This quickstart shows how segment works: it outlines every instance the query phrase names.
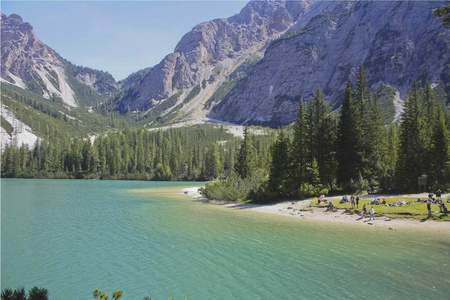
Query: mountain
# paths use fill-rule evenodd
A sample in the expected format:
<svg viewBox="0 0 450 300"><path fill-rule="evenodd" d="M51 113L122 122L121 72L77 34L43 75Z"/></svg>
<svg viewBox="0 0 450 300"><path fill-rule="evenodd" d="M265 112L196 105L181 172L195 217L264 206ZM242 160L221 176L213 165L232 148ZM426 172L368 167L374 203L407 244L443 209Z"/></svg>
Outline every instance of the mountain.
<svg viewBox="0 0 450 300"><path fill-rule="evenodd" d="M118 105L117 109L122 112L138 110L147 110L161 104L172 96L179 95L175 102L176 106L188 97L193 89L201 84L202 90L192 99L202 98L200 102L210 96L238 66L259 52L261 56L269 40L288 30L303 14L308 7L310 1L293 1L278 0L274 1L252 1L245 6L240 13L227 19L217 19L197 25L180 40L173 53L169 54L157 65L135 86L122 98Z"/></svg>
<svg viewBox="0 0 450 300"><path fill-rule="evenodd" d="M15 14L8 15L0 14L1 22L1 79L51 100L58 101L70 106L88 105L111 95L119 90L114 78L108 73L87 68L76 66L65 60L52 49L43 43L36 37L33 27L28 23L23 21L21 17Z"/></svg>
<svg viewBox="0 0 450 300"><path fill-rule="evenodd" d="M447 85L450 81L450 29L443 29L441 20L435 19L431 10L441 6L445 2L423 1L335 1L329 2L317 1L311 5L308 11L280 38L272 42L265 52L263 59L254 68L250 75L240 80L237 84L209 114L210 117L235 123L269 124L273 125L286 124L295 120L299 97L309 100L319 83L329 103L340 103L347 79L354 82L359 63L363 63L370 85L374 88L383 83L395 88L403 99L414 80L421 81L430 80L434 85L441 84Z"/></svg>
<svg viewBox="0 0 450 300"><path fill-rule="evenodd" d="M124 113L137 110L151 113L153 119L185 117L195 110L195 117L207 116L212 119L241 124L246 121L251 124L273 125L288 124L294 120L300 97L308 100L319 83L328 101L338 109L346 82L350 78L354 83L357 67L362 62L372 88L387 87L382 93L391 95L386 104L399 116L402 100L414 80L422 81L429 80L435 85L445 85L448 91L450 54L448 29L442 29L441 21L434 18L431 10L440 6L445 2L419 1L295 1L250 1L240 13L227 19L214 20L197 25L180 40L174 52L165 58L134 86L121 96L116 109ZM395 113L387 118L393 120Z"/></svg>
<svg viewBox="0 0 450 300"><path fill-rule="evenodd" d="M152 67L148 67L135 72L131 74L124 79L119 81L118 84L121 90L126 90L140 82L152 69Z"/></svg>

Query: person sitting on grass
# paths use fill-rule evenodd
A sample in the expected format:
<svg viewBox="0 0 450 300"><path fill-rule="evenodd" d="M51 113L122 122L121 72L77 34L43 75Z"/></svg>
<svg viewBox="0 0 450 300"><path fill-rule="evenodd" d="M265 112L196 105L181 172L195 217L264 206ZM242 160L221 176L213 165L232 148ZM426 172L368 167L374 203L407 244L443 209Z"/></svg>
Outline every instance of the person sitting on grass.
<svg viewBox="0 0 450 300"><path fill-rule="evenodd" d="M329 207L328 205L329 209L329 210L333 210L334 209L334 205L330 199L329 203Z"/></svg>

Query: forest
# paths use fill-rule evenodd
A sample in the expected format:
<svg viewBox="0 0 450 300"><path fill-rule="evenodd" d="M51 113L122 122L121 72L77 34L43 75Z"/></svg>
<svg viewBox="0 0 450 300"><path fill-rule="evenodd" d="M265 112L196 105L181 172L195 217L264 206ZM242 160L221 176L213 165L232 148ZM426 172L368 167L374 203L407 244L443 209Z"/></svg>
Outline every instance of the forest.
<svg viewBox="0 0 450 300"><path fill-rule="evenodd" d="M334 191L351 191L365 190L368 186L382 188L387 191L399 191L410 192L418 190L418 176L427 175L428 189L450 189L449 114L445 112L445 101L436 96L429 81L420 85L415 82L405 99L404 110L399 121L386 124L376 91L369 88L364 69L361 64L354 84L348 80L340 109L332 112L319 86L309 101L300 99L296 123L278 130L263 129L261 134L255 134L256 128L245 126L243 139L232 135L219 125L200 125L182 128L148 130L125 127L122 131L113 129L106 133L85 138L83 134L75 137L66 130L47 126L45 138L37 142L34 148L12 145L5 148L2 157L2 177L154 180L209 181L202 193L209 198L228 201L265 201L314 196Z"/></svg>

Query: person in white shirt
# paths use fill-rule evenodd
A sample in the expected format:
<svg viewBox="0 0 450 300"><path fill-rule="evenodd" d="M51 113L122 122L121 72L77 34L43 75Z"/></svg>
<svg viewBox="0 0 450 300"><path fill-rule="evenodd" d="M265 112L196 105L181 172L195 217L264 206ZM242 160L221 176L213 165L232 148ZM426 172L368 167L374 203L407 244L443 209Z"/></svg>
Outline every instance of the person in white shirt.
<svg viewBox="0 0 450 300"><path fill-rule="evenodd" d="M373 220L375 220L374 215L374 209L372 205L369 212L370 214L370 219L371 221L373 217Z"/></svg>

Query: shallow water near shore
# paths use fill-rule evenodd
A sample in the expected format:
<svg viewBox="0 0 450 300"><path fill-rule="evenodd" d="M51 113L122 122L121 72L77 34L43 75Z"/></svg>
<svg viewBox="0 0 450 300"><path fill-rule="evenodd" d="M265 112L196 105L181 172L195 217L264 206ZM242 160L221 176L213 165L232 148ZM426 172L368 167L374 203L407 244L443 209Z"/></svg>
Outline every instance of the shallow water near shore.
<svg viewBox="0 0 450 300"><path fill-rule="evenodd" d="M450 292L450 230L401 229L393 231L377 228L308 221L233 209L223 206L206 204L178 194L181 187L198 186L200 183L172 182L154 182L2 179L2 251L1 280L2 288L24 286L28 289L36 285L49 289L52 299L90 299L96 287L111 295L113 290L124 290L123 299L142 299L146 296L156 299L322 299L326 298L425 299L445 299Z"/></svg>

